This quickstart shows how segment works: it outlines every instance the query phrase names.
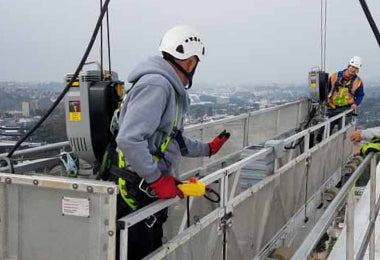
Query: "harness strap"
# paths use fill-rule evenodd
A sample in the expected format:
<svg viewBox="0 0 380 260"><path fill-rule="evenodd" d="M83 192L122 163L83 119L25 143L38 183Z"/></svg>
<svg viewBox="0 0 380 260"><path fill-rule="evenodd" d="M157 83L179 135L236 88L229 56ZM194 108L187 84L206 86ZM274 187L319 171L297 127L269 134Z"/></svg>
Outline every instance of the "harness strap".
<svg viewBox="0 0 380 260"><path fill-rule="evenodd" d="M153 154L153 158L156 163L160 159L164 157L164 154L167 149L168 146L172 139L178 134L179 130L177 129L179 118L179 105L178 94L175 90L176 107L176 111L174 123L173 128L171 132L165 139L161 144L158 150Z"/></svg>
<svg viewBox="0 0 380 260"><path fill-rule="evenodd" d="M142 179L136 175L137 174L126 169L127 167L126 163L124 159L124 155L122 151L118 148L118 168L112 165L110 169L110 173L118 177L118 182L121 196L127 205L133 209L137 208L138 201L130 196L130 191L128 191L126 186L127 182L132 183L134 187L138 187ZM175 93L176 111L174 121L173 128L171 132L163 141L155 153L152 154L153 160L157 162L164 157L164 154L173 138L176 139L180 147L181 154L184 155L188 154L188 151L182 135L181 131L178 130L179 114L179 96L177 92L173 86ZM128 94L136 83L135 81L130 89L126 92L126 96ZM125 97L122 102L125 103Z"/></svg>

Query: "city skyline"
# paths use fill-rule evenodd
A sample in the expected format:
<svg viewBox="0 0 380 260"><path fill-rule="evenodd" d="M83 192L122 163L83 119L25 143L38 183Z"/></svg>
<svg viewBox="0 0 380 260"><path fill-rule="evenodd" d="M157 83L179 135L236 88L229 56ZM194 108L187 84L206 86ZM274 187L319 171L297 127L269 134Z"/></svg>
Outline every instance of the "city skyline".
<svg viewBox="0 0 380 260"><path fill-rule="evenodd" d="M205 1L196 0L191 3L179 5L173 0L161 1L127 1L115 0L110 3L111 48L112 66L122 80L126 80L128 74L136 63L148 56L158 54L157 48L163 33L173 25L184 23L193 25L203 34L206 46L206 59L200 64L196 74L194 84L205 82L215 84L235 84L253 82L257 84L274 82L289 83L307 83L307 74L312 67L320 64L320 1L310 1L292 0L286 1L242 0L237 3L229 1ZM62 81L65 74L74 71L88 42L99 12L99 4L88 0L59 2L61 1L21 0L15 1L5 0L0 2L0 22L3 24L0 41L2 60L8 61L0 64L0 81ZM364 83L371 81L380 81L378 73L379 64L377 44L358 2L354 1L337 0L328 3L327 14L327 47L326 70L330 72L343 69L352 56L359 55L363 57L364 65L359 75L364 79ZM380 21L380 2L373 0L368 0L368 4L376 21ZM99 43L97 42L89 60L99 59Z"/></svg>

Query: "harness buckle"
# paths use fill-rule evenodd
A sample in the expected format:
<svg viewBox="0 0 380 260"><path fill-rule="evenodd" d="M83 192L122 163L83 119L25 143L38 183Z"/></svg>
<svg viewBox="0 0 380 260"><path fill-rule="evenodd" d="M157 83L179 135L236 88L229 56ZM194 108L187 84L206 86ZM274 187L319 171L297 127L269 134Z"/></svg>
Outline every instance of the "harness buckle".
<svg viewBox="0 0 380 260"><path fill-rule="evenodd" d="M166 157L165 156L163 152L161 152L158 148L156 152L155 151L153 155L157 157L159 159Z"/></svg>
<svg viewBox="0 0 380 260"><path fill-rule="evenodd" d="M139 189L147 195L148 197L153 198L157 198L157 196L156 196L150 192L148 185L145 189L144 189L142 185L143 185L144 181L144 179L142 179L139 185Z"/></svg>
<svg viewBox="0 0 380 260"><path fill-rule="evenodd" d="M176 137L180 131L179 131L177 127L174 126L172 130L170 135L172 138L176 138Z"/></svg>

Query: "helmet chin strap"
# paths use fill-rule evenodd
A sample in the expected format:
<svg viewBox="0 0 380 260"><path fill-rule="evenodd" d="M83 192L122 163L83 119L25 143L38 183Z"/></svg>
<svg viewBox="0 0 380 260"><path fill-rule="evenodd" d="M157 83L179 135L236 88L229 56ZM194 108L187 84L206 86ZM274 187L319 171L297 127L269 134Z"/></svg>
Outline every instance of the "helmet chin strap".
<svg viewBox="0 0 380 260"><path fill-rule="evenodd" d="M190 89L192 85L192 81L196 68L198 64L198 60L194 68L191 72L187 72L183 67L176 62L174 57L171 55L164 52L163 54L163 58L168 61L180 71L183 73L188 80L188 86L184 88L186 89Z"/></svg>

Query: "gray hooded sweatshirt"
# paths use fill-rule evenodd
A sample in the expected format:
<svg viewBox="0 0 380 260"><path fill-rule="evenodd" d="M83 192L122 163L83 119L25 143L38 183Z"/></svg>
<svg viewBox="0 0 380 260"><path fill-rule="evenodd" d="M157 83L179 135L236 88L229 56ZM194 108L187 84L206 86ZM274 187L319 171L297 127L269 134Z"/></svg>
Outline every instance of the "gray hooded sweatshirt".
<svg viewBox="0 0 380 260"><path fill-rule="evenodd" d="M380 136L380 127L372 127L374 128L370 128L363 130L362 131L361 136L363 141L370 141L372 138Z"/></svg>
<svg viewBox="0 0 380 260"><path fill-rule="evenodd" d="M172 130L174 125L176 109L175 90L177 91L179 100L179 115L178 128L183 132L185 115L189 108L189 98L187 92L177 74L168 62L159 56L154 56L137 65L128 77L128 81L132 83L137 81L126 97L120 112L119 123L119 132L116 139L118 148L122 150L125 160L129 167L150 184L159 178L161 174L178 176L178 166L180 162L181 155L177 141L173 139L170 143L164 155L157 163L153 160L152 154L156 152L165 138L169 135ZM208 156L210 152L209 144L196 140L187 139L184 135L184 140L188 150L188 157L193 157Z"/></svg>

